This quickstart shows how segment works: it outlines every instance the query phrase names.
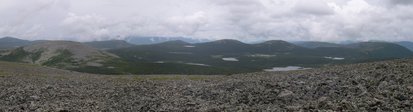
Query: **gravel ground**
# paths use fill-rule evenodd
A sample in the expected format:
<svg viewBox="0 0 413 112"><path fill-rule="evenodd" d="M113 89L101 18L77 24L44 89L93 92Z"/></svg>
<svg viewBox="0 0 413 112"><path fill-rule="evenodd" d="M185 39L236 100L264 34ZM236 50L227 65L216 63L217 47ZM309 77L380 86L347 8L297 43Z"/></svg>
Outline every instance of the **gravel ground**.
<svg viewBox="0 0 413 112"><path fill-rule="evenodd" d="M267 72L231 75L196 76L174 75L157 75L147 76L127 75L119 76L86 74L31 65L0 62L0 111L128 111L245 111L413 111L413 60L397 60L371 63L336 66L309 70L285 72Z"/></svg>

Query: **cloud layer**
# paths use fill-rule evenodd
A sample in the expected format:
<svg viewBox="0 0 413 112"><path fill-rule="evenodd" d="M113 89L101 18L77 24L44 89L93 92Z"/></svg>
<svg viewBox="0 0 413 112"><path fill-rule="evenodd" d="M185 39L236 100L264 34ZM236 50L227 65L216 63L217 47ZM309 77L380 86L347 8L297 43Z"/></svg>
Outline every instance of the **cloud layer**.
<svg viewBox="0 0 413 112"><path fill-rule="evenodd" d="M83 41L114 39L120 39L130 36L180 36L207 39L220 39L227 38L248 41L266 40L271 39L294 40L333 41L354 40L380 40L395 41L406 40L413 41L413 2L409 0L149 0L69 0L0 0L0 36L13 36L28 39L63 39Z"/></svg>

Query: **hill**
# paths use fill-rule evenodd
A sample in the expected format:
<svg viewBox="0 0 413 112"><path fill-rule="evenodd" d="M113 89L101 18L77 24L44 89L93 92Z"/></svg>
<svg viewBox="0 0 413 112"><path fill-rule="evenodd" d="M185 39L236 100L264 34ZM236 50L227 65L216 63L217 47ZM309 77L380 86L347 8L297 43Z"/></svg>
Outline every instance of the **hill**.
<svg viewBox="0 0 413 112"><path fill-rule="evenodd" d="M85 44L92 47L103 50L116 49L120 48L124 48L134 46L134 45L127 42L123 40L109 40L105 41L97 41L87 42L83 43Z"/></svg>
<svg viewBox="0 0 413 112"><path fill-rule="evenodd" d="M411 101L413 94L413 88L412 84L413 78L413 60L399 60L325 67L318 69L283 72L263 72L243 74L212 76L198 75L194 76L180 75L103 75L86 74L37 66L4 62L0 62L0 88L1 92L0 103L0 111L412 111Z"/></svg>
<svg viewBox="0 0 413 112"><path fill-rule="evenodd" d="M396 44L400 45L409 49L409 50L413 51L413 42L405 41L401 41L403 42L396 42Z"/></svg>
<svg viewBox="0 0 413 112"><path fill-rule="evenodd" d="M261 43L255 44L254 44L256 51L263 53L271 53L269 54L276 53L282 53L293 52L295 53L300 52L304 52L310 50L293 44L285 41L279 40L269 40L271 41L266 41Z"/></svg>
<svg viewBox="0 0 413 112"><path fill-rule="evenodd" d="M17 62L22 62L35 64L53 67L73 70L84 71L82 70L92 71L96 69L107 69L106 72L111 73L108 70L111 69L106 66L106 63L119 57L116 56L116 55L90 47L78 42L66 41L45 41L22 47L16 48L5 53L0 58L1 60Z"/></svg>
<svg viewBox="0 0 413 112"><path fill-rule="evenodd" d="M390 58L407 58L412 56L413 55L412 51L404 47L393 43L383 42L362 42L358 43L346 45L346 47L357 49L362 52L368 57L373 58L383 58L381 59Z"/></svg>
<svg viewBox="0 0 413 112"><path fill-rule="evenodd" d="M311 48L327 47L341 47L344 45L338 44L325 42L311 41L302 41L298 42L294 42L294 44L295 44L302 47Z"/></svg>
<svg viewBox="0 0 413 112"><path fill-rule="evenodd" d="M10 49L19 47L31 44L31 41L25 40L20 39L12 37L2 37L4 38L0 38L0 49Z"/></svg>

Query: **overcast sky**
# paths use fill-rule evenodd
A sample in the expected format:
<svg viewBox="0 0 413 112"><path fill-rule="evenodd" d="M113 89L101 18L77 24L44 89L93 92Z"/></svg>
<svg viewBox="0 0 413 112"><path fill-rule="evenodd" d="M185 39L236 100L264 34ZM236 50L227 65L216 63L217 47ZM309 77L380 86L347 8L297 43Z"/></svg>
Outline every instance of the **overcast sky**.
<svg viewBox="0 0 413 112"><path fill-rule="evenodd" d="M333 41L356 40L362 41L371 40L382 40L393 41L406 40L413 41L413 0L0 0L0 36L12 36L24 39L64 39L82 41L114 39L120 39L130 36L163 36L167 37L178 36L208 39L237 39L246 41L265 40L272 39L293 40Z"/></svg>

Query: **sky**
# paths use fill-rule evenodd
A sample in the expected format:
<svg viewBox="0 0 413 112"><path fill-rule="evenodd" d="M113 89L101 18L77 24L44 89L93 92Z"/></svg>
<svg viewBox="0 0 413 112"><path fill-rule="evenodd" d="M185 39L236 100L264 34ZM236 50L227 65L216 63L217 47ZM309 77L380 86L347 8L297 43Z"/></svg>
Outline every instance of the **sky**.
<svg viewBox="0 0 413 112"><path fill-rule="evenodd" d="M386 41L413 41L413 0L0 0L0 37L9 36L31 40L44 39L86 41L116 39L123 39L130 36L141 37L155 36L160 37L188 37L198 39L236 39L244 41L275 40L304 41L345 41L349 40L356 41L381 40Z"/></svg>

